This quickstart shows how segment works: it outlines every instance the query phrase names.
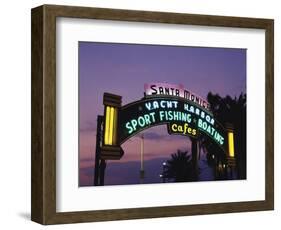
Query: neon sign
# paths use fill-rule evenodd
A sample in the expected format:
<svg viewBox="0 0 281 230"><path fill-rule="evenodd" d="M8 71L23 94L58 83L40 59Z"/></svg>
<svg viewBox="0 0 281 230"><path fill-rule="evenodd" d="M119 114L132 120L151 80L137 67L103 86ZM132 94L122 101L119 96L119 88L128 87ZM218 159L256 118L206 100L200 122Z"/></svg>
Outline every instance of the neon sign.
<svg viewBox="0 0 281 230"><path fill-rule="evenodd" d="M174 99L168 96L161 96L163 97L150 98L146 98L126 105L120 108L118 117L119 117L118 121L119 133L118 133L120 144L121 144L134 135L143 130L157 125L166 124L169 134L174 134L185 135L193 137L197 137L198 133L202 132L206 134L222 147L225 142L225 132L223 127L217 122L215 120L210 112L194 103L190 101L180 98Z"/></svg>
<svg viewBox="0 0 281 230"><path fill-rule="evenodd" d="M210 106L208 102L187 90L181 85L172 85L164 83L145 84L145 97L138 101L133 102L126 105L122 106L122 98L121 96L108 93L104 93L103 99L104 109L104 116L98 116L96 140L96 144L95 173L95 185L103 185L104 172L106 165L105 160L120 160L124 153L121 144L141 131L157 125L167 125L168 134L189 136L192 137L192 156L197 154L197 143L196 139L200 133L205 134L215 143L221 148L226 155L228 163L231 167L235 166L235 151L234 130L232 125L228 123L228 127L223 127L218 121L214 119L213 115L210 110ZM196 166L195 159L192 163Z"/></svg>
<svg viewBox="0 0 281 230"><path fill-rule="evenodd" d="M148 83L144 85L145 95L146 97L153 96L153 97L158 96L167 96L178 97L183 98L192 102L208 110L210 110L210 104L205 100L201 97L194 93L184 88L185 87L181 84L177 85L173 84L161 83Z"/></svg>
<svg viewBox="0 0 281 230"><path fill-rule="evenodd" d="M185 135L193 137L197 137L198 131L196 128L192 128L188 123L178 123L174 122L176 123L169 123L167 126L169 135L170 134L174 134Z"/></svg>
<svg viewBox="0 0 281 230"><path fill-rule="evenodd" d="M102 133L101 152L104 159L120 159L124 152L122 151L121 144L138 133L153 126L166 125L168 134L189 136L195 139L201 134L205 134L225 152L229 158L235 158L234 144L235 146L233 127L224 127L215 119L211 111L209 111L209 104L204 100L196 95L194 101L191 97L185 98L186 91L182 85L177 86L163 83L157 83L155 84L146 84L145 97L140 100L122 106L122 97L108 93L104 93L104 111L103 124L100 131Z"/></svg>

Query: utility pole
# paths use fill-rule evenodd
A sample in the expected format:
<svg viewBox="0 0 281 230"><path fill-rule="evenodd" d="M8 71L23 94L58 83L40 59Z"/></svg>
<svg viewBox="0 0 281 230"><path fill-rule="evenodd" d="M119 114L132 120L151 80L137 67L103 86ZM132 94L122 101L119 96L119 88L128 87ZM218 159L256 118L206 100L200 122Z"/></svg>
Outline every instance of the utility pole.
<svg viewBox="0 0 281 230"><path fill-rule="evenodd" d="M141 167L140 168L140 183L143 183L144 175L144 134L142 134L141 137L140 156Z"/></svg>

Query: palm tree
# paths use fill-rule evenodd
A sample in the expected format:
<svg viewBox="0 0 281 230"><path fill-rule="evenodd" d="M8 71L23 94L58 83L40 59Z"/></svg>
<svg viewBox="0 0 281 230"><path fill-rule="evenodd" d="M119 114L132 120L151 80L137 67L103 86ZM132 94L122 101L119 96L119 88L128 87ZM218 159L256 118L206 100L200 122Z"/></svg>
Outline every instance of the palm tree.
<svg viewBox="0 0 281 230"><path fill-rule="evenodd" d="M164 175L163 173L164 178L172 179L176 182L183 182L194 181L193 169L192 164L191 157L189 156L187 151L185 152L178 150L177 153L171 154L171 159L166 162L166 165L164 169Z"/></svg>
<svg viewBox="0 0 281 230"><path fill-rule="evenodd" d="M230 123L234 126L235 134L235 148L237 167L237 175L238 179L246 179L246 94L241 93L239 97L231 98L229 95L223 98L217 94L213 94L210 92L207 97L209 103L210 103L212 113L213 111L214 116L221 124ZM214 164L214 159L216 159L216 162L224 163L226 161L226 157L222 150L208 139L208 137L201 137L202 146L208 154L207 157L209 164Z"/></svg>

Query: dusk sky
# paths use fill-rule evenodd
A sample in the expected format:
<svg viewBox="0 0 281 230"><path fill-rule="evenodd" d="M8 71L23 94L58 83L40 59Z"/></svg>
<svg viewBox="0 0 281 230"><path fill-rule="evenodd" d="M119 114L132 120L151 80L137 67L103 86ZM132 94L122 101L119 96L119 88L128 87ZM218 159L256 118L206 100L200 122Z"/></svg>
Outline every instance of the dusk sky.
<svg viewBox="0 0 281 230"><path fill-rule="evenodd" d="M241 92L246 92L246 49L216 48L149 45L84 42L79 42L79 74L80 138L79 142L80 176L80 185L93 185L93 178L95 147L96 125L97 115L103 115L103 93L108 92L122 96L122 105L138 100L143 97L145 83L160 82L175 84L183 84L185 88L205 98L209 92L217 93L221 96L239 96ZM158 126L144 131L145 144L144 148L145 170L147 170L147 183L157 183L162 162L178 149L189 150L190 142L188 137L168 134L166 126ZM140 156L140 138L136 135L122 145L125 153L120 161L108 161L105 179L105 184L131 184L138 183L137 178L139 174ZM127 174L132 174L129 179Z"/></svg>

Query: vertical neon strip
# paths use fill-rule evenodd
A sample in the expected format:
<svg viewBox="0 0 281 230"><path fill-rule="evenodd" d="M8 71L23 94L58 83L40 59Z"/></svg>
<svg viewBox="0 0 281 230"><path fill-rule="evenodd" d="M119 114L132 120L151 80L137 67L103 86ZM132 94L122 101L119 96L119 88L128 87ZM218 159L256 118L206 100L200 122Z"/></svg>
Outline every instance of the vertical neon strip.
<svg viewBox="0 0 281 230"><path fill-rule="evenodd" d="M108 144L110 145L114 144L112 143L113 141L113 130L114 126L113 128L114 124L114 112L115 112L113 107L110 107L110 112L109 127L109 133L108 137L109 136L108 140Z"/></svg>
<svg viewBox="0 0 281 230"><path fill-rule="evenodd" d="M234 136L233 132L229 132L228 135L228 139L229 151L229 155L230 157L234 157Z"/></svg>
<svg viewBox="0 0 281 230"><path fill-rule="evenodd" d="M105 125L104 140L104 144L107 145L109 144L109 127L110 123L109 125L110 115L110 107L108 106L106 106L106 116L105 114L106 118Z"/></svg>
<svg viewBox="0 0 281 230"><path fill-rule="evenodd" d="M114 114L113 129L113 139L112 144L115 145L117 144L117 120L118 112L117 108L114 108Z"/></svg>

